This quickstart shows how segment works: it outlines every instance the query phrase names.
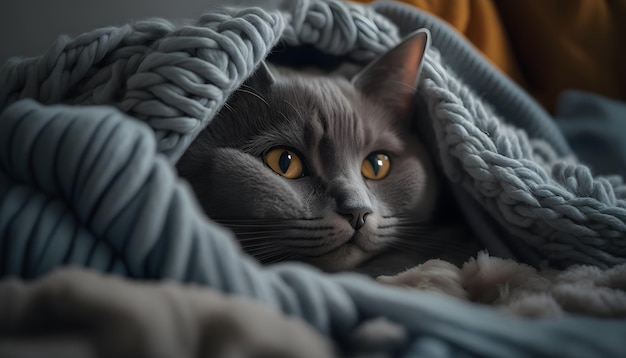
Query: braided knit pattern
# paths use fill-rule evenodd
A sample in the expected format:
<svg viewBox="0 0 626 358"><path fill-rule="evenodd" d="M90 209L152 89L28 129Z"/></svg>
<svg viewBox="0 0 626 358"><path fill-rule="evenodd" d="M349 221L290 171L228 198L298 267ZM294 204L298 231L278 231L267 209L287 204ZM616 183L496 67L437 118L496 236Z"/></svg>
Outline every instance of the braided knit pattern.
<svg viewBox="0 0 626 358"><path fill-rule="evenodd" d="M286 43L293 46L308 44L326 53L339 56L345 55L356 60L363 61L371 60L380 55L398 42L399 38L397 28L387 19L367 7L355 6L347 6L343 3L332 0L299 0L292 2L291 11L284 14L288 24L282 36L282 40Z"/></svg>
<svg viewBox="0 0 626 358"><path fill-rule="evenodd" d="M243 9L232 13L210 14L203 16L193 25L178 27L163 19L152 19L117 28L102 28L74 38L61 37L43 57L24 60L14 59L7 62L0 71L0 78L6 78L6 84L0 91L0 108L22 98L32 98L42 103L103 104L113 105L125 112L148 123L154 129L158 142L158 150L168 155L172 161L176 161L191 141L216 113L227 97L256 67L278 40L284 26L283 18L277 13L268 13L259 9Z"/></svg>
<svg viewBox="0 0 626 358"><path fill-rule="evenodd" d="M447 176L470 192L488 211L511 232L539 251L554 264L566 266L573 264L588 264L606 267L626 262L626 187L620 177L594 177L587 167L577 163L572 157L558 157L545 141L530 140L524 131L507 125L465 85L449 74L435 50L430 52L423 70L420 91L426 100L434 124L439 149Z"/></svg>

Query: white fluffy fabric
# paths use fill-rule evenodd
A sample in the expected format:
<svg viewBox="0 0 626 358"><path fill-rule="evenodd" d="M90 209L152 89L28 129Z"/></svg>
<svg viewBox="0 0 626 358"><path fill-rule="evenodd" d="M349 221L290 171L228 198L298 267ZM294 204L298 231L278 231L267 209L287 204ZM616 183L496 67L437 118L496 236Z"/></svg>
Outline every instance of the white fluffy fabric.
<svg viewBox="0 0 626 358"><path fill-rule="evenodd" d="M548 269L538 270L530 266L510 260L506 260L490 256L483 252L460 267L441 260L430 260L420 265L394 276L382 276L377 279L382 283L444 293L466 300L495 306L502 310L521 316L532 317L558 317L571 313L601 317L626 317L626 264L615 266L609 269L603 270L593 266L573 266L561 271Z"/></svg>

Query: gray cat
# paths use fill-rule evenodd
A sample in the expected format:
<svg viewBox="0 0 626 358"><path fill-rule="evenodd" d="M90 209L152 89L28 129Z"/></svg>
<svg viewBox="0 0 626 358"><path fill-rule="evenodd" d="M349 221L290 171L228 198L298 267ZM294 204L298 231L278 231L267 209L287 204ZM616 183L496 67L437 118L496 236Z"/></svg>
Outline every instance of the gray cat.
<svg viewBox="0 0 626 358"><path fill-rule="evenodd" d="M349 79L333 74L323 74L264 65L234 93L218 116L195 140L177 164L179 174L190 182L205 212L213 219L232 229L246 251L264 263L288 260L305 261L327 271L353 270L375 275L396 273L433 257L445 258L461 262L478 250L455 226L438 224L438 206L442 184L431 157L414 129L415 103L415 87L423 56L429 43L428 31L417 31L400 44Z"/></svg>

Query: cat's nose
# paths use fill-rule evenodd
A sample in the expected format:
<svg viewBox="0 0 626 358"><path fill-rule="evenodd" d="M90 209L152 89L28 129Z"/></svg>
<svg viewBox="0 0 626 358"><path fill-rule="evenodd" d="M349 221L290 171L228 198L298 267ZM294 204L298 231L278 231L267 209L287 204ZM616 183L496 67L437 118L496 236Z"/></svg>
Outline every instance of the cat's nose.
<svg viewBox="0 0 626 358"><path fill-rule="evenodd" d="M336 181L332 183L331 189L329 192L336 202L336 212L345 217L356 231L365 225L368 215L372 213L369 200L366 192L362 188L356 187L349 182L343 181Z"/></svg>
<svg viewBox="0 0 626 358"><path fill-rule="evenodd" d="M365 225L367 217L372 212L367 208L357 208L359 209L353 209L351 212L345 211L341 214L345 216L355 230L359 230L363 226Z"/></svg>
<svg viewBox="0 0 626 358"><path fill-rule="evenodd" d="M365 223L367 217L370 213L371 212L367 211L361 210L363 211L356 211L352 213L352 219L351 224L355 230L359 230Z"/></svg>

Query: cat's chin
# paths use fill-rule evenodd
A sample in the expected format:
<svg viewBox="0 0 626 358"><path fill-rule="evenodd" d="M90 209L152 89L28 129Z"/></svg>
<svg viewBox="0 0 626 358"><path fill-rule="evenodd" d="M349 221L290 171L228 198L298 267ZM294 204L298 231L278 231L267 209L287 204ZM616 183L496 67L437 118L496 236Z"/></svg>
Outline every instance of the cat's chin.
<svg viewBox="0 0 626 358"><path fill-rule="evenodd" d="M327 272L334 272L350 270L355 268L373 256L374 253L365 251L360 247L353 243L347 243L330 252L318 257L304 259L305 261Z"/></svg>
<svg viewBox="0 0 626 358"><path fill-rule="evenodd" d="M371 233L366 233L367 229L363 230L352 234L344 243L332 250L322 255L305 259L309 263L327 272L334 272L352 270L378 254L387 247L386 241L380 240L373 240Z"/></svg>

